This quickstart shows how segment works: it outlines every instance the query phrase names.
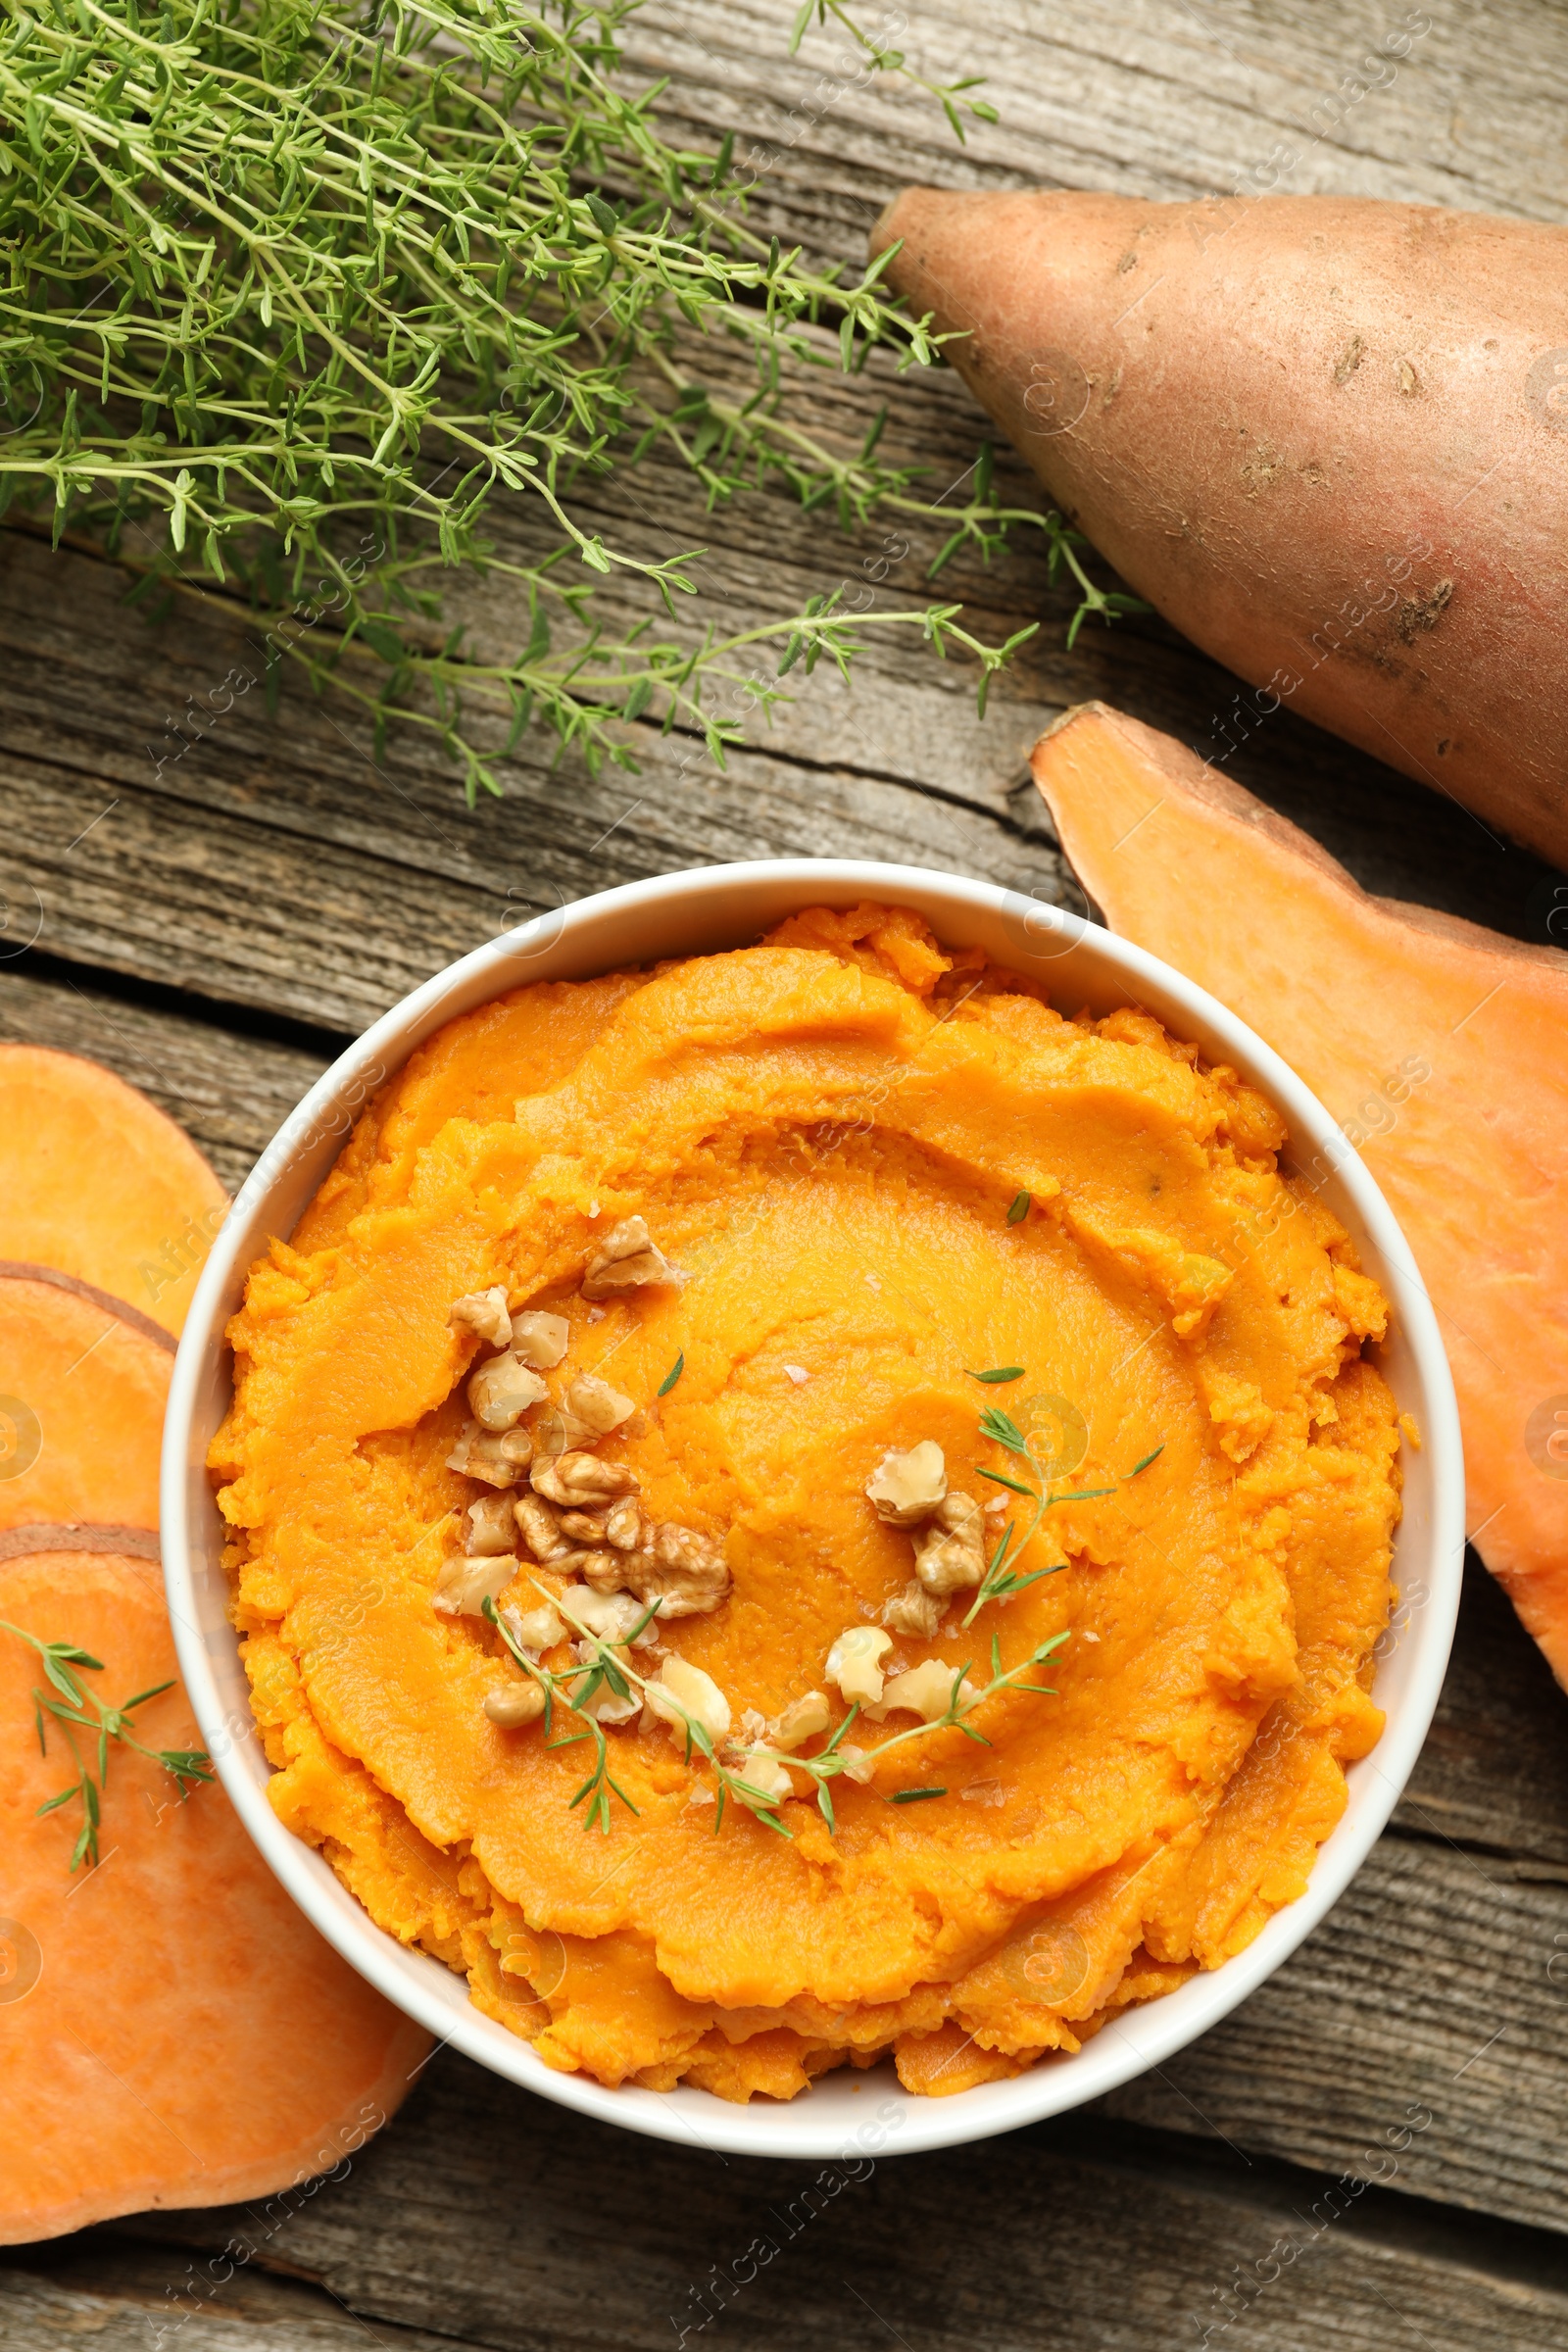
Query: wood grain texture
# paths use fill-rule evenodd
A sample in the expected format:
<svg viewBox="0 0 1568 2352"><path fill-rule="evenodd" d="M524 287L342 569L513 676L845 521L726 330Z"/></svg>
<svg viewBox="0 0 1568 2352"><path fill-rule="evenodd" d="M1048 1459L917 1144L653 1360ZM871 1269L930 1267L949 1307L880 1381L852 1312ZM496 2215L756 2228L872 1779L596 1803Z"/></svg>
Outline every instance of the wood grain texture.
<svg viewBox="0 0 1568 2352"><path fill-rule="evenodd" d="M359 711L290 685L269 720L245 615L177 613L157 629L123 608L114 567L0 533L0 1032L93 1054L179 1118L232 1185L345 1034L447 961L537 908L633 877L727 858L854 855L938 865L1057 898L1073 891L1023 765L1032 737L1069 703L1099 694L1207 751L1236 684L1156 620L1066 635L1071 609L1033 547L951 576L988 639L1038 618L1042 629L977 723L966 672L874 630L852 690L819 673L722 773L692 740L640 737L644 773L590 780L530 740L502 768L505 799L466 813L452 767L413 733L374 762ZM947 2155L905 2160L839 2188L703 2334L735 2345L1073 2346L1373 2347L1557 2346L1568 2340L1567 2198L1560 2135L1568 2058L1568 1777L1561 1696L1496 1590L1474 1570L1442 1708L1392 1832L1327 1923L1257 1996L1202 2041L1088 2116ZM888 79L838 71L843 39L815 32L787 60L788 0L650 0L632 33L631 75L671 74L659 108L675 134L709 147L727 126L760 174L754 220L817 256L858 266L870 220L901 184L1102 186L1173 197L1277 182L1568 220L1568 13L1558 0L1437 0L1425 13L1318 0L907 0L899 42L925 73L989 72L1005 121L957 149L930 107ZM271 2234L255 2214L145 2217L0 2268L0 2336L29 2351L85 2337L200 2352L381 2342L630 2347L695 2340L716 2273L801 2198L815 2169L749 2165L633 2140L511 2090L447 2053L388 2132ZM1230 762L1243 783L1314 834L1369 887L1543 938L1548 874L1451 807L1281 711ZM640 551L706 545L695 621L745 630L843 582L882 611L920 601L935 535L882 523L852 537L768 493L698 519L682 473L657 457L581 494L596 527ZM876 362L863 379L808 383L794 414L843 446L892 398L888 446L925 465L933 494L963 478L984 424L951 370L896 379ZM484 652L514 643L520 617L508 589L454 581L453 609ZM1382 2189L1332 2192L1278 2162L1368 2176L1412 2107L1430 2115ZM193 2296L185 2268L235 2234L257 2249L219 2297ZM1427 24L1383 86L1352 96L1359 60L1419 16ZM504 553L540 544L520 510L498 519ZM42 974L6 952L33 942L55 959ZM209 712L183 756L169 723ZM735 354L710 349L704 367L737 381Z"/></svg>
<svg viewBox="0 0 1568 2352"><path fill-rule="evenodd" d="M864 2086L870 2147L818 2165L753 2162L626 2137L505 2087L450 2053L438 2058L392 2132L370 2143L352 2170L270 2230L247 2210L147 2217L137 2263L147 2277L146 2240L180 2249L199 2275L211 2249L258 2247L258 2260L322 2282L339 2304L369 2319L516 2352L628 2352L707 2341L754 2348L901 2344L915 2352L1052 2347L1128 2352L1230 2340L1243 2352L1297 2352L1308 2341L1349 2352L1389 2352L1389 2346L1555 2346L1568 2327L1565 2266L1431 2218L1382 2190L1177 2152L1070 2119L950 2155L893 2160L898 2101ZM1415 2100L1394 2133L1417 2146L1433 2133ZM180 2336L183 2348L232 2340L217 2333Z"/></svg>

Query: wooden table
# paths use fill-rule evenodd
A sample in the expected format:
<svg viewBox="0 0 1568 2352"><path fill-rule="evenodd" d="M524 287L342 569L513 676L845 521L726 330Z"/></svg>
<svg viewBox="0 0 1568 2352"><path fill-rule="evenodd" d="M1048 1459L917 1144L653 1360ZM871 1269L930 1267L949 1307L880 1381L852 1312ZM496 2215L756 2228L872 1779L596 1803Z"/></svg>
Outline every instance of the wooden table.
<svg viewBox="0 0 1568 2352"><path fill-rule="evenodd" d="M10 2256L0 2276L8 2346L350 2347L360 2342L634 2349L699 2339L781 2347L1270 2347L1563 2346L1568 2335L1568 1772L1565 1702L1499 1593L1475 1562L1441 1714L1394 1825L1330 1919L1264 1989L1202 2041L1093 2110L959 2152L883 2162L813 2208L801 2194L818 2168L728 2160L598 2128L438 2054L393 2125L332 2184L267 2209L147 2215ZM325 1059L396 996L536 906L701 861L787 853L900 858L1067 897L1072 889L1023 765L1032 737L1063 706L1099 694L1201 746L1235 684L1156 622L1088 629L1065 651L1067 608L1031 551L955 579L992 637L1038 615L1045 628L977 724L966 673L894 642L873 643L851 692L822 675L722 772L690 740L647 741L638 779L554 772L536 742L505 764L506 800L466 813L452 772L405 736L377 763L356 714L292 691L272 721L251 695L175 761L168 726L246 661L244 621L140 621L108 565L12 534L0 540L0 724L9 952L0 959L0 1031L94 1054L167 1104L233 1182ZM1281 185L1421 199L1549 220L1566 218L1568 15L1558 0L1430 0L1427 12L1305 0L919 0L903 44L929 74L988 70L1004 121L958 150L932 110L895 88L824 80L825 40L785 58L793 0L651 0L631 46L636 71L673 76L662 110L694 144L730 125L765 168L757 218L813 252L855 258L878 207L899 184L1106 186L1163 196L1227 189L1282 147L1297 155ZM1381 891L1459 911L1520 937L1544 937L1545 870L1446 805L1282 713L1233 769ZM873 573L885 533L852 539L771 496L694 517L681 480L654 462L590 493L621 537L660 550L703 540L706 610L740 622ZM955 377L896 382L890 436L953 482L973 458L977 418ZM809 404L826 431L858 435L888 385L822 380ZM712 2279L765 2227L782 2254L726 2307ZM504 596L469 588L455 602L484 645L515 634ZM1367 50L1401 29L1411 40L1391 83L1353 95ZM882 598L918 597L926 544L893 555Z"/></svg>

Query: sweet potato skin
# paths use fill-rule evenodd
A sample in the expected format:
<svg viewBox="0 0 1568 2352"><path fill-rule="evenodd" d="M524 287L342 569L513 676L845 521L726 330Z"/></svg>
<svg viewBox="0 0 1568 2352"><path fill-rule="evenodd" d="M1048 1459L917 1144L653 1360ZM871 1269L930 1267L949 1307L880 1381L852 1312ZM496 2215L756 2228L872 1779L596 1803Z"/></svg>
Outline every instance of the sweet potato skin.
<svg viewBox="0 0 1568 2352"><path fill-rule="evenodd" d="M1559 863L1568 861L1568 674L1558 657L1556 621L1568 584L1568 229L1377 200L1314 196L1170 204L1094 193L952 193L913 188L898 197L872 231L873 253L903 238L888 277L913 308L962 335L947 353L1065 514L1171 622L1253 686L1253 717L1285 704L1468 808Z"/></svg>

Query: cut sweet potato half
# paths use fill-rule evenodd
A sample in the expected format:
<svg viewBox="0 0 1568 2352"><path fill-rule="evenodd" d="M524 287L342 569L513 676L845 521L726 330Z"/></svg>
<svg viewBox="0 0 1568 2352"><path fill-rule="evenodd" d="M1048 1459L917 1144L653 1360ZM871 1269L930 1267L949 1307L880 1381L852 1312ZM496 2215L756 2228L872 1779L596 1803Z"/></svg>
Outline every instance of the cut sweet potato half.
<svg viewBox="0 0 1568 2352"><path fill-rule="evenodd" d="M102 1802L99 1865L88 1872L69 1868L81 1815L75 1800L40 1817L36 1808L75 1776L63 1735L52 1726L47 1756L38 1754L30 1693L45 1682L37 1655L10 1632L0 1638L0 2042L4 2043L7 2130L0 2137L0 2243L26 2242L143 2208L202 2206L260 2197L339 2165L396 2109L429 2047L429 2036L376 1994L318 1937L258 1856L220 1786L200 1786L182 1803L163 1767L113 1742ZM0 1562L0 1617L44 1641L70 1641L104 1663L79 1679L112 1704L177 1676L159 1576L149 1559L105 1551L51 1549ZM199 1744L179 1683L135 1710L136 1735L152 1749Z"/></svg>
<svg viewBox="0 0 1568 2352"><path fill-rule="evenodd" d="M89 1059L28 1044L0 1044L0 1258L51 1265L126 1300L178 1334L195 1283L227 1207L227 1195L213 1169L184 1132L132 1086Z"/></svg>
<svg viewBox="0 0 1568 2352"><path fill-rule="evenodd" d="M1403 1229L1438 1314L1456 1381L1464 1432L1472 1539L1568 1687L1568 955L1503 939L1459 919L1369 896L1316 844L1176 742L1099 704L1069 711L1034 748L1033 770L1073 868L1113 930L1168 960L1241 1014L1298 1071L1364 1154Z"/></svg>
<svg viewBox="0 0 1568 2352"><path fill-rule="evenodd" d="M0 1262L0 1528L81 1521L154 1529L158 1524L159 1444L175 1345L171 1335L138 1310L77 1279L45 1267Z"/></svg>

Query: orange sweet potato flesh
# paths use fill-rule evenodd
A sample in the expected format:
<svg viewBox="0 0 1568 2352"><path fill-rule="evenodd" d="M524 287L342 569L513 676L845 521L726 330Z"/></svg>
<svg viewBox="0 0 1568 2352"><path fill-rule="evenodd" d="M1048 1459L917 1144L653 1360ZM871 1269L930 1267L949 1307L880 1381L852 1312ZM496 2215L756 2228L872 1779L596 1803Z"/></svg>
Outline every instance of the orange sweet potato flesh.
<svg viewBox="0 0 1568 2352"><path fill-rule="evenodd" d="M51 1268L0 1262L0 1529L44 1522L87 1521L156 1528L162 1422L174 1350L173 1339L131 1306Z"/></svg>
<svg viewBox="0 0 1568 2352"><path fill-rule="evenodd" d="M0 2243L30 2242L126 2212L259 2198L341 2165L396 2108L429 2047L429 2036L382 2000L318 1937L261 1860L219 1786L200 1787L181 1804L161 1766L112 1746L97 1870L73 1876L68 1865L81 1817L74 1803L40 1818L35 1808L74 1775L59 1732L39 1756L29 1694L43 1680L35 1654L9 1633L0 1633L0 1845L6 1855L0 1943L0 2021L7 2130L0 2136ZM72 1641L104 1662L104 1673L81 1678L114 1703L176 1675L157 1563L138 1556L54 1549L0 1562L0 1616L46 1641ZM177 1684L136 1712L137 1735L152 1748L199 1745L185 1695Z"/></svg>
<svg viewBox="0 0 1568 2352"><path fill-rule="evenodd" d="M185 1134L136 1089L90 1060L30 1044L0 1044L0 1259L45 1263L123 1298L178 1335L202 1265L226 1209L228 1198L217 1175Z"/></svg>
<svg viewBox="0 0 1568 2352"><path fill-rule="evenodd" d="M1561 354L1568 304L1568 229L1427 207L1326 195L1169 204L1097 193L948 192L914 188L899 196L872 232L873 252L903 238L889 281L956 340L946 351L1067 515L1164 616L1249 682L1407 773L1451 795L1558 863L1568 862L1568 673L1559 657L1558 618L1568 587L1568 376Z"/></svg>
<svg viewBox="0 0 1568 2352"><path fill-rule="evenodd" d="M1240 1013L1301 1073L1363 1153L1404 1231L1439 1316L1460 1398L1473 1540L1568 1687L1568 955L1513 942L1452 917L1369 896L1314 843L1176 742L1101 705L1071 710L1036 745L1032 766L1070 861L1112 929L1168 960Z"/></svg>

